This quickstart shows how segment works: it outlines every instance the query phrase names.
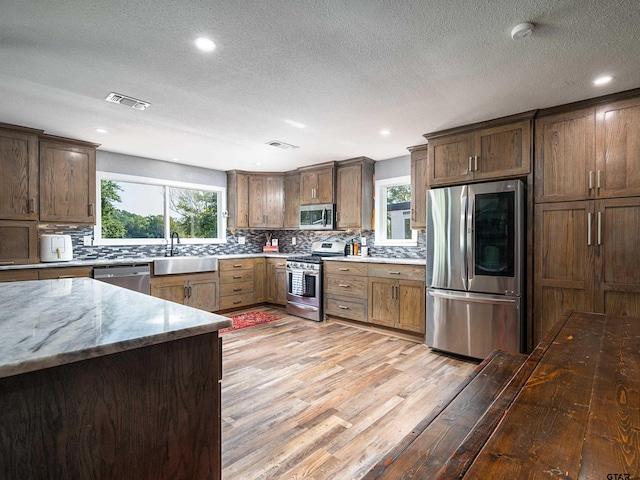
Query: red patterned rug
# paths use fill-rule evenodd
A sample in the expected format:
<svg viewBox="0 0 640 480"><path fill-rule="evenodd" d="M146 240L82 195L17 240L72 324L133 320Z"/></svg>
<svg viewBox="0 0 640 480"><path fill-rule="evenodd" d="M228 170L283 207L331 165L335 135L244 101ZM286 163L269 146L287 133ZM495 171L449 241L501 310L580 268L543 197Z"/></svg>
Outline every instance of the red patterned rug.
<svg viewBox="0 0 640 480"><path fill-rule="evenodd" d="M218 332L221 334L253 326L270 322L282 318L277 316L256 311L254 311L236 315L230 317L233 322L233 326L223 329Z"/></svg>

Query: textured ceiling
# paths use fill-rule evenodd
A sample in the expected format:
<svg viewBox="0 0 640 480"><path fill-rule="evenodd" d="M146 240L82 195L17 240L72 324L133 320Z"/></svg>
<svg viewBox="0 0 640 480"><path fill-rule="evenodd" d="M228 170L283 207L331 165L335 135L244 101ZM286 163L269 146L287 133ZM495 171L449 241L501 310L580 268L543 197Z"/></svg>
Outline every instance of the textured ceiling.
<svg viewBox="0 0 640 480"><path fill-rule="evenodd" d="M270 0L260 1L146 0L126 1L92 0L3 0L0 12L0 121L44 129L49 133L101 143L104 150L224 170L233 169L284 171L298 166L365 155L378 161L408 154L406 147L424 142L423 133L640 87L640 2L636 0L421 0ZM111 90L152 103L144 112L103 101ZM510 38L511 28L525 20L538 26L532 36L515 42ZM194 37L206 34L218 44L214 52L206 55L193 47ZM274 139L300 146L298 150L284 151L264 144ZM600 74L614 75L614 82L604 87L593 87L592 80ZM283 122L288 118L308 125L302 131ZM95 133L95 127L107 128L108 134ZM380 129L392 130L389 136L380 136Z"/></svg>

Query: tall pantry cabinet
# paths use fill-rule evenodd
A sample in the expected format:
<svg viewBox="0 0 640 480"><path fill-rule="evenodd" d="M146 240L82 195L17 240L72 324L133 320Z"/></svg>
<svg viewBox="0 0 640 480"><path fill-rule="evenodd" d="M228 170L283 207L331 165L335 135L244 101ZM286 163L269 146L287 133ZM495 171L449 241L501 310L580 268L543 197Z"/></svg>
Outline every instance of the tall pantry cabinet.
<svg viewBox="0 0 640 480"><path fill-rule="evenodd" d="M640 236L640 98L636 97L572 111L541 116L536 122L535 192L534 345L544 336L563 311L569 309L615 315L640 316L640 256L637 249Z"/></svg>

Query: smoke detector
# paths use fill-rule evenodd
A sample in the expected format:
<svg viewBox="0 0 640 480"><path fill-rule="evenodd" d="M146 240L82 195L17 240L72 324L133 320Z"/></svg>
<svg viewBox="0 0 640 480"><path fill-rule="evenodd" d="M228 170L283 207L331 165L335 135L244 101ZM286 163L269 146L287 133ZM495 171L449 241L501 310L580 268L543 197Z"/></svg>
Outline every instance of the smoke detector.
<svg viewBox="0 0 640 480"><path fill-rule="evenodd" d="M144 110L150 106L150 103L117 93L112 92L104 99L110 102L119 104L130 107L137 110Z"/></svg>
<svg viewBox="0 0 640 480"><path fill-rule="evenodd" d="M517 40L523 38L531 36L532 33L535 27L533 23L521 23L513 28L511 32L511 36L513 40Z"/></svg>
<svg viewBox="0 0 640 480"><path fill-rule="evenodd" d="M265 143L268 145L273 146L281 149L286 150L298 149L299 147L294 145L279 141L275 140L271 141Z"/></svg>

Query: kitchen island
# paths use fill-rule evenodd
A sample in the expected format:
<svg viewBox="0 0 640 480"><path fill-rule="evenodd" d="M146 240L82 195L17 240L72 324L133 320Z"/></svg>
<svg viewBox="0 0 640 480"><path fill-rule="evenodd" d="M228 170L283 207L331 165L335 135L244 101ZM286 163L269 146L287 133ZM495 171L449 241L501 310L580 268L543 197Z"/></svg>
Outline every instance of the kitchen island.
<svg viewBox="0 0 640 480"><path fill-rule="evenodd" d="M123 479L220 479L220 404L221 348L218 330L232 325L230 319L86 278L0 283L0 479L78 478Z"/></svg>

